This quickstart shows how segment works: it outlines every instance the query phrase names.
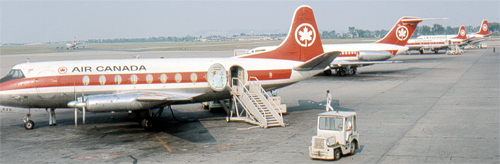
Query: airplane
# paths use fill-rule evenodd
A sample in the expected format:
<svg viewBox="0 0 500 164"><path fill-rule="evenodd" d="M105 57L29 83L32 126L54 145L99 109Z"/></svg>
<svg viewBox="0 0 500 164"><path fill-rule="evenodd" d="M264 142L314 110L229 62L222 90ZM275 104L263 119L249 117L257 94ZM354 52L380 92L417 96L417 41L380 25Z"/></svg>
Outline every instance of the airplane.
<svg viewBox="0 0 500 164"><path fill-rule="evenodd" d="M489 33L489 29L488 22L487 20L483 20L480 27L479 31L475 33L467 35L467 38L476 38L481 39L488 36L492 35L494 33ZM421 35L423 36L418 36L417 39L436 39L451 38L457 36L455 35Z"/></svg>
<svg viewBox="0 0 500 164"><path fill-rule="evenodd" d="M74 39L74 42L70 44L71 43L69 43L65 45L66 49L70 49L70 48L74 49L78 49L80 47L76 46L84 43L78 42L76 42L76 36ZM82 46L82 48L85 48L85 46ZM62 46L61 49L63 48ZM57 48L59 48L58 46Z"/></svg>
<svg viewBox="0 0 500 164"><path fill-rule="evenodd" d="M414 17L401 17L398 21L386 35L384 38L372 43L362 43L340 44L324 44L323 47L325 52L339 51L343 52L330 64L330 68L325 69L324 74L327 75L331 75L334 69L338 76L343 76L356 73L358 67L367 66L375 64L396 63L403 62L401 61L387 61L396 55L406 52L409 48L404 46L413 33L418 23L424 20L436 20L434 19L425 19ZM278 46L262 46L264 47L258 47L250 50L246 53L252 53L272 50Z"/></svg>
<svg viewBox="0 0 500 164"><path fill-rule="evenodd" d="M468 35L466 36L469 38L473 38L484 39L482 38L487 37L493 34L494 33L489 33L489 26L487 20L483 20L479 30L478 32Z"/></svg>
<svg viewBox="0 0 500 164"><path fill-rule="evenodd" d="M462 25L459 30L457 35L453 37L447 38L442 38L438 37L434 38L418 39L409 39L407 45L405 45L409 48L408 52L411 50L417 50L422 54L425 49L429 49L437 54L440 49L445 49L445 50L449 49L450 46L462 46L466 44L468 44L468 40L466 32L465 27Z"/></svg>
<svg viewBox="0 0 500 164"><path fill-rule="evenodd" d="M146 115L140 124L146 129L153 127L154 118L160 116L162 109L171 105L219 100L231 98L231 87L235 84L229 79L238 78L245 84L255 78L259 80L263 88L268 91L287 86L313 76L323 71L340 53L339 51L324 53L321 41L312 9L308 6L300 6L295 11L287 38L275 50L258 53L226 58L201 58L119 59L97 60L77 60L21 63L14 66L6 77L0 78L0 105L25 108L41 108L50 109L49 125L55 125L55 108L75 108L75 127L77 110L96 112L126 111L133 113ZM29 130L34 127L33 121L29 119L29 112L25 121L25 128ZM153 109L159 109L155 114Z"/></svg>

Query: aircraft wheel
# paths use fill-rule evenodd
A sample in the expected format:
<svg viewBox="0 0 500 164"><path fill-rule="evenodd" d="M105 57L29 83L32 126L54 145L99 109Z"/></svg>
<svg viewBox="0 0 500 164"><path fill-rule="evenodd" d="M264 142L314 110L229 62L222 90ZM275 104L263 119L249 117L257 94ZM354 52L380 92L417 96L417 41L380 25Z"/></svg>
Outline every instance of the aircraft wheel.
<svg viewBox="0 0 500 164"><path fill-rule="evenodd" d="M423 50L419 50L420 54L423 54L424 53Z"/></svg>
<svg viewBox="0 0 500 164"><path fill-rule="evenodd" d="M357 70L356 66L355 68L352 69L353 74L356 74Z"/></svg>
<svg viewBox="0 0 500 164"><path fill-rule="evenodd" d="M338 76L345 76L346 75L346 71L343 69L339 69L339 71L337 73Z"/></svg>
<svg viewBox="0 0 500 164"><path fill-rule="evenodd" d="M438 51L440 50L434 50L435 54L438 54Z"/></svg>
<svg viewBox="0 0 500 164"><path fill-rule="evenodd" d="M334 150L334 160L339 160L341 157L341 152L340 148L338 148Z"/></svg>
<svg viewBox="0 0 500 164"><path fill-rule="evenodd" d="M153 127L153 123L154 121L150 118L144 118L141 122L142 127L146 130L148 130L148 131L153 129L154 125Z"/></svg>
<svg viewBox="0 0 500 164"><path fill-rule="evenodd" d="M32 120L28 120L24 125L25 129L30 130L34 128L34 122Z"/></svg>

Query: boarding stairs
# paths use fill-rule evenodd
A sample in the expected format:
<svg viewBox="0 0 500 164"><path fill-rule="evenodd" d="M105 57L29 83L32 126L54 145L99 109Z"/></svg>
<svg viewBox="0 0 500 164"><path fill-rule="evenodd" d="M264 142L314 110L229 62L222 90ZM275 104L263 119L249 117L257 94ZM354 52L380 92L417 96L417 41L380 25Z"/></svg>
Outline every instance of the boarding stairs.
<svg viewBox="0 0 500 164"><path fill-rule="evenodd" d="M243 121L257 126L248 128L248 129L260 127L262 128L275 127L281 126L285 127L282 114L286 112L286 106L281 104L278 105L275 100L280 97L273 97L268 94L262 87L260 83L256 77L250 77L251 81L248 82L248 87L243 84L238 78L233 78L233 84L231 92L233 97L233 106L235 107L235 111L231 110L228 120L235 121ZM280 100L277 102L281 103Z"/></svg>

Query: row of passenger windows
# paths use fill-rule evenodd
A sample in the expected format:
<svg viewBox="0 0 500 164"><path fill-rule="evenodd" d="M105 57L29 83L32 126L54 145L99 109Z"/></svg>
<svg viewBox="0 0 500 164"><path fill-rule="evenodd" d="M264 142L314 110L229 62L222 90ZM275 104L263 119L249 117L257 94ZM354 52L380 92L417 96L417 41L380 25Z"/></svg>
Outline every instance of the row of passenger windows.
<svg viewBox="0 0 500 164"><path fill-rule="evenodd" d="M114 80L113 78L114 83L118 85L122 83L124 78L122 75L115 75ZM136 84L139 80L138 76L134 74L130 75L129 79L132 84ZM153 82L154 78L152 74L147 74L146 77L146 81L149 85L150 84ZM166 74L161 74L159 77L161 83L166 83L168 79L168 78ZM106 84L107 80L105 75L101 75L99 78L99 83L102 85ZM181 82L183 77L182 76L180 73L176 73L174 77L174 78L177 83ZM88 85L90 82L90 77L86 75L84 77L83 75L82 81L84 85ZM193 83L197 81L198 78L196 73L191 73L190 79Z"/></svg>

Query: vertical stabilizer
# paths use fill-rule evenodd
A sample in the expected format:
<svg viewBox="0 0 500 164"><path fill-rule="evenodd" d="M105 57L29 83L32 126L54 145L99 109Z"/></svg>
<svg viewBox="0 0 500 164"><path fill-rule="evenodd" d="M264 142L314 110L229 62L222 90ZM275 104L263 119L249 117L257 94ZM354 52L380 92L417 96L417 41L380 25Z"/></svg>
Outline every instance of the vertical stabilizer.
<svg viewBox="0 0 500 164"><path fill-rule="evenodd" d="M279 59L299 61L305 62L319 55L323 54L323 49L321 41L320 36L312 9L308 6L301 6L296 9L288 35L286 39L275 49L271 51L267 51L260 53L256 53L237 57L244 58L260 58Z"/></svg>
<svg viewBox="0 0 500 164"><path fill-rule="evenodd" d="M466 31L464 26L462 24L462 27L461 25L458 33L456 37L453 37L453 39L467 39Z"/></svg>
<svg viewBox="0 0 500 164"><path fill-rule="evenodd" d="M488 22L487 20L483 20L479 30L476 34L484 35L488 35L489 33L489 29Z"/></svg>
<svg viewBox="0 0 500 164"><path fill-rule="evenodd" d="M414 17L402 17L387 34L385 37L375 43L380 43L393 44L401 46L405 46L409 38L411 37L417 26L421 21L424 21L420 18Z"/></svg>

